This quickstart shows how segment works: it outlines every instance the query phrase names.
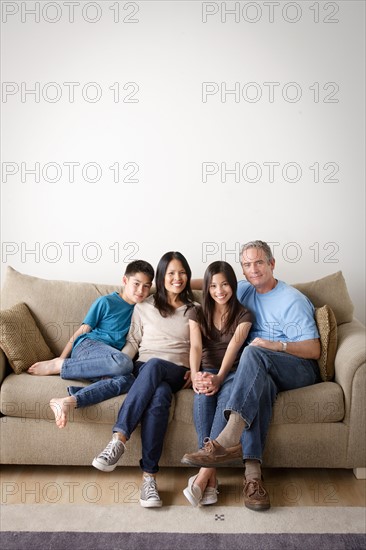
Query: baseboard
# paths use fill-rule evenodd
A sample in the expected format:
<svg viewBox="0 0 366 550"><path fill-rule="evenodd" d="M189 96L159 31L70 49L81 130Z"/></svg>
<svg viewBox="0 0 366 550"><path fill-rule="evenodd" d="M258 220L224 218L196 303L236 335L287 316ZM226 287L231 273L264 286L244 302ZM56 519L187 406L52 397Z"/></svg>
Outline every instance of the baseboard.
<svg viewBox="0 0 366 550"><path fill-rule="evenodd" d="M354 467L353 472L356 478L362 480L366 479L366 468L364 467L360 467L362 468L355 468Z"/></svg>

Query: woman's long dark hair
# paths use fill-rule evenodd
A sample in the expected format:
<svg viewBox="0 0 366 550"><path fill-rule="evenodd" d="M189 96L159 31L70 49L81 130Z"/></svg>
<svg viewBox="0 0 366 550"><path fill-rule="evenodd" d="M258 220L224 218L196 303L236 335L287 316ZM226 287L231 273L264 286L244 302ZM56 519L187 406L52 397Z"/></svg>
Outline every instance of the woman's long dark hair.
<svg viewBox="0 0 366 550"><path fill-rule="evenodd" d="M191 274L191 269L185 257L179 252L171 251L164 254L160 260L157 267L155 279L156 291L154 295L154 302L155 306L163 317L166 317L173 314L175 310L168 302L168 295L165 286L165 277L169 263L174 259L180 261L187 275L187 283L184 289L179 295L182 302L188 306L191 306L194 300L193 294L190 286Z"/></svg>
<svg viewBox="0 0 366 550"><path fill-rule="evenodd" d="M229 330L242 307L236 296L237 286L237 279L234 271L231 265L224 261L217 261L210 264L205 271L203 285L203 290L202 315L200 315L198 319L203 333L208 339L215 339L214 314L215 305L216 303L211 296L209 291L213 276L217 274L222 273L230 286L233 294L227 304L227 311L223 319L223 324L221 332L225 333Z"/></svg>

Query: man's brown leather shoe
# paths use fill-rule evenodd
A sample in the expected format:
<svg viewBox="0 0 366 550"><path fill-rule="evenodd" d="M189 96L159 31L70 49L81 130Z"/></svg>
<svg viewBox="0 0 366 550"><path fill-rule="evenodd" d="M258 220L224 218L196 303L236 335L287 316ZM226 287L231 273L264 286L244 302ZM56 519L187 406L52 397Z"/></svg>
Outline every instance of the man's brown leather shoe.
<svg viewBox="0 0 366 550"><path fill-rule="evenodd" d="M216 440L211 440L207 438L202 449L195 453L185 454L181 461L182 463L192 465L190 466L205 467L227 466L231 464L237 464L242 458L242 451L241 444L229 448L225 448L218 444Z"/></svg>
<svg viewBox="0 0 366 550"><path fill-rule="evenodd" d="M265 488L262 480L258 479L244 479L244 488L243 490L245 506L250 509L255 511L259 511L266 510L270 508L270 499L268 493Z"/></svg>

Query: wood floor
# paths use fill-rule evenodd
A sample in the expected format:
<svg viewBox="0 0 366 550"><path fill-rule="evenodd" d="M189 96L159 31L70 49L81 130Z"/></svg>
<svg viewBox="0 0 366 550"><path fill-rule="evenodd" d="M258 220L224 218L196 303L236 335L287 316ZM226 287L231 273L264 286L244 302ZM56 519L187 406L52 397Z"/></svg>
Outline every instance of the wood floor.
<svg viewBox="0 0 366 550"><path fill-rule="evenodd" d="M91 467L12 466L8 465L1 468L1 504L82 504L115 505L126 503L138 503L141 474L139 468L121 467L110 473L102 473ZM268 469L263 471L266 487L269 492L272 506L366 506L366 480L356 480L351 470L311 469ZM162 468L158 475L158 487L164 505L175 505L190 506L182 493L189 476L193 475L197 470L192 468ZM222 468L217 471L220 485L218 505L239 506L243 504L242 489L242 470L234 468Z"/></svg>

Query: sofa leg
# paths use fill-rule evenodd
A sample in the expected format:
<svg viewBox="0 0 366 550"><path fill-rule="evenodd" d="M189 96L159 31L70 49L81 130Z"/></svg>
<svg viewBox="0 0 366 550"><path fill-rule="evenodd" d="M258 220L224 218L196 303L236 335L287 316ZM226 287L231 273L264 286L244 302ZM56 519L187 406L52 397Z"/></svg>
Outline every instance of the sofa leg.
<svg viewBox="0 0 366 550"><path fill-rule="evenodd" d="M354 467L353 472L356 478L362 480L366 479L366 468L362 468L362 467L360 468L355 468Z"/></svg>

